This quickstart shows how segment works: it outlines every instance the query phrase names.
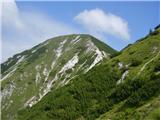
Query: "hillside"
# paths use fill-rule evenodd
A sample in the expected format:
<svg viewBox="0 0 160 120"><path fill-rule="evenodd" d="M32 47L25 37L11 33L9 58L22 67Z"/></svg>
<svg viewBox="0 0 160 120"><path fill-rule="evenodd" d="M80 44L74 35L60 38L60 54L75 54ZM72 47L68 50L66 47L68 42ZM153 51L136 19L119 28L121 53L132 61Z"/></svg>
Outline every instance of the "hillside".
<svg viewBox="0 0 160 120"><path fill-rule="evenodd" d="M16 119L17 111L27 107L31 107L41 100L46 95L51 91L55 91L60 88L68 84L75 77L85 73L91 69L105 59L105 60L109 60L111 55L117 52L102 42L95 38L89 35L79 34L74 34L70 35L61 36L54 38L48 40L32 48L21 53L17 54L10 58L5 62L1 65L2 71L2 77L1 81L2 85L1 89L2 93L2 119L5 120L12 119Z"/></svg>
<svg viewBox="0 0 160 120"><path fill-rule="evenodd" d="M115 102L111 110L100 116L97 120L108 120L106 119L110 118L113 120L159 120L160 118L160 63L160 28L156 28L154 32L151 33L145 37L137 41L137 42L123 50L120 55L114 58L110 61L109 60L109 64L113 65L117 64L122 74L121 78L117 81L117 86L109 97L111 99Z"/></svg>
<svg viewBox="0 0 160 120"><path fill-rule="evenodd" d="M18 113L18 120L26 120L30 119L35 120L84 120L93 120L97 118L99 120L159 120L159 113L160 103L159 101L160 89L160 29L159 28L152 33L125 48L116 56L109 60L104 61L100 64L89 71L85 74L82 74L74 78L71 82L55 91L50 91L42 100L32 107L21 110Z"/></svg>

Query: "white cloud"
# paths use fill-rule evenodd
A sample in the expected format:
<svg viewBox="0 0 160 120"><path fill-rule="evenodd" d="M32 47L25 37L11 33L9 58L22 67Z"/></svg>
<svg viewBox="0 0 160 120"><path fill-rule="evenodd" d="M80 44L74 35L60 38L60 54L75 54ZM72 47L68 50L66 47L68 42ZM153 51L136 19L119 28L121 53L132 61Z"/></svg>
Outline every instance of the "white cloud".
<svg viewBox="0 0 160 120"><path fill-rule="evenodd" d="M122 39L128 40L130 37L128 26L126 21L120 17L110 13L106 13L100 9L94 9L90 10L85 10L77 15L74 19L84 26L84 27L92 33L94 32L95 33L105 34L109 34Z"/></svg>
<svg viewBox="0 0 160 120"><path fill-rule="evenodd" d="M6 60L9 57L17 53L30 48L47 39L50 38L60 35L75 33L76 33L79 31L74 28L62 22L57 21L53 19L49 18L49 16L33 11L28 12L26 11L20 11L17 6L14 0L9 0L9 2L3 2L2 5L2 62Z"/></svg>

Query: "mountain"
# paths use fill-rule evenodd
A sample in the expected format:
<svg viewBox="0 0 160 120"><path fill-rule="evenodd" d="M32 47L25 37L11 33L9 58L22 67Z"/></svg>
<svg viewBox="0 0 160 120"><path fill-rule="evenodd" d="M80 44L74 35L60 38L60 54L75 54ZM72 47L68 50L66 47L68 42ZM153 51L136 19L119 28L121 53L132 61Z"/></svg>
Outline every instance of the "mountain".
<svg viewBox="0 0 160 120"><path fill-rule="evenodd" d="M156 28L153 32L144 37L133 44L128 46L117 54L117 53L112 56L112 59L102 61L101 64L94 67L86 73L73 78L71 82L55 91L51 91L36 104L32 107L23 109L18 112L18 120L78 120L96 120L94 119L103 120L159 120L160 116L160 28Z"/></svg>
<svg viewBox="0 0 160 120"><path fill-rule="evenodd" d="M56 91L64 86L66 86L70 83L72 83L72 79L76 77L86 73L98 64L99 64L104 60L109 60L112 55L116 53L116 51L107 45L95 38L89 35L81 34L71 34L73 35L68 35L56 37L48 40L32 48L21 53L15 55L2 64L1 65L1 69L2 77L1 81L2 87L1 86L2 104L2 120L11 120L16 119L17 113L19 110L33 106L39 102L51 91Z"/></svg>

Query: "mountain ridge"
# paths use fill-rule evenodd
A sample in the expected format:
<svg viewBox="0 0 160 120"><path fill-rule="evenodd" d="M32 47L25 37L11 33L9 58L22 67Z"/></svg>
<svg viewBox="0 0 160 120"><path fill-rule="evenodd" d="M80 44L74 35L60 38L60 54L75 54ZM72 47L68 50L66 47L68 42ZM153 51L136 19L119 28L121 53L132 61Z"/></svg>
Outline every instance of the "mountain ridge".
<svg viewBox="0 0 160 120"><path fill-rule="evenodd" d="M20 109L28 106L32 106L41 100L49 91L54 90L67 84L73 78L80 74L84 74L98 64L104 59L110 59L111 54L117 52L97 39L89 35L78 35L73 34L71 35L62 36L50 39L32 48L21 53L15 55L7 61L1 64L2 68L2 104L3 102L2 111L2 118L7 119L16 117L16 113L15 109ZM7 114L8 109L10 112L10 114ZM102 50L101 48L102 45Z"/></svg>

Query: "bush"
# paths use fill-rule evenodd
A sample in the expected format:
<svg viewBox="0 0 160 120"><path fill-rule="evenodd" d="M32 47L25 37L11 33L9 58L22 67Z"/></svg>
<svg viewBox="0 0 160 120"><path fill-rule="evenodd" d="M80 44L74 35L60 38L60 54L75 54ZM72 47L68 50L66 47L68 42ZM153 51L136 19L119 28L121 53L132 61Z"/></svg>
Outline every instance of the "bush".
<svg viewBox="0 0 160 120"><path fill-rule="evenodd" d="M149 34L152 36L160 34L158 33L160 32L156 30L151 33Z"/></svg>
<svg viewBox="0 0 160 120"><path fill-rule="evenodd" d="M158 79L153 81L152 80L148 81L140 88L130 96L128 100L125 102L129 105L132 105L133 106L141 104L143 101L147 100L151 97L154 96L158 91L159 93L160 87L160 80Z"/></svg>
<svg viewBox="0 0 160 120"><path fill-rule="evenodd" d="M160 71L160 62L159 62L155 65L154 72L156 72Z"/></svg>
<svg viewBox="0 0 160 120"><path fill-rule="evenodd" d="M112 53L111 58L112 58L117 56L121 54L123 52L117 52L113 54Z"/></svg>
<svg viewBox="0 0 160 120"><path fill-rule="evenodd" d="M114 100L114 103L117 103L128 98L128 97L138 89L142 87L144 83L144 81L139 79L134 79L136 80L129 80L122 84L118 85L115 89L111 94L109 97L109 100L110 98L113 102Z"/></svg>
<svg viewBox="0 0 160 120"><path fill-rule="evenodd" d="M57 71L52 70L49 75L52 77L55 76L56 72Z"/></svg>
<svg viewBox="0 0 160 120"><path fill-rule="evenodd" d="M32 81L29 81L28 84L31 85L32 83Z"/></svg>
<svg viewBox="0 0 160 120"><path fill-rule="evenodd" d="M131 60L131 66L137 66L141 64L142 62L139 60L135 58Z"/></svg>
<svg viewBox="0 0 160 120"><path fill-rule="evenodd" d="M135 53L135 51L129 51L129 55L131 55Z"/></svg>
<svg viewBox="0 0 160 120"><path fill-rule="evenodd" d="M66 70L67 75L68 74L72 73L72 69L67 69L69 70Z"/></svg>

